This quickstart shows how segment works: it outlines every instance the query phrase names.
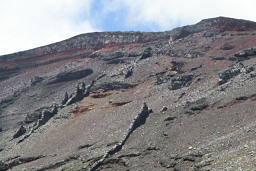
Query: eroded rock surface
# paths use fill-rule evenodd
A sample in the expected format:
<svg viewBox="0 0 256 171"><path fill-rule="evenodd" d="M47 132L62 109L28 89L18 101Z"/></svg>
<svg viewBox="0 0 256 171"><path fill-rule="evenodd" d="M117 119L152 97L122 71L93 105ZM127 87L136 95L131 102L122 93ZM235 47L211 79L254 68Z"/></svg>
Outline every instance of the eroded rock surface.
<svg viewBox="0 0 256 171"><path fill-rule="evenodd" d="M177 28L170 31L150 33L134 32L108 32L84 34L53 44L18 53L0 56L0 170L226 170L245 170L256 169L255 164L256 96L256 60L255 56L256 32L256 26L255 22L222 17L203 20L194 25Z"/></svg>

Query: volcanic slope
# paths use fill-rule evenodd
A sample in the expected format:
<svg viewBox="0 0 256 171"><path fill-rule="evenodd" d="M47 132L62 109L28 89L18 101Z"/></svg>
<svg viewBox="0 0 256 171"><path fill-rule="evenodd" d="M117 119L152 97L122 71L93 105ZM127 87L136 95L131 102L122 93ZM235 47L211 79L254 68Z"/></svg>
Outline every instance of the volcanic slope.
<svg viewBox="0 0 256 171"><path fill-rule="evenodd" d="M170 31L149 33L139 32L107 32L83 34L60 42L30 50L7 55L0 56L0 170L153 170L252 170L256 168L256 135L256 23L250 21L221 17L203 20L194 25L177 28Z"/></svg>

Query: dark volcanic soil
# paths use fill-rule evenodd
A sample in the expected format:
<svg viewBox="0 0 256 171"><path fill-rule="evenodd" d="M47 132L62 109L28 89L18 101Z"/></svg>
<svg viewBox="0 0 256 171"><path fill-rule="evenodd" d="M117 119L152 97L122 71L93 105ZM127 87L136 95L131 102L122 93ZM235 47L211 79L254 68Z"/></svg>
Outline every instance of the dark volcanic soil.
<svg viewBox="0 0 256 171"><path fill-rule="evenodd" d="M83 34L61 42L18 53L0 56L0 170L136 170L256 170L256 135L256 22L220 17L204 20L194 25L177 28L171 31L150 33L132 32L107 32Z"/></svg>

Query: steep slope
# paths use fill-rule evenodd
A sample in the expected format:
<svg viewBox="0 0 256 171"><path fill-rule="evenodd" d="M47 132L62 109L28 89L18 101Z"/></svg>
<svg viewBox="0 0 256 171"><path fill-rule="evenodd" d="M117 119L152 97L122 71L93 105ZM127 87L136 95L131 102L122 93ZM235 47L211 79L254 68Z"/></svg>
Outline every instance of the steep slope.
<svg viewBox="0 0 256 171"><path fill-rule="evenodd" d="M256 22L221 17L203 20L194 25L177 28L171 31L154 33L126 32L108 32L83 34L64 41L30 50L0 57L0 170L140 170L212 170L237 169L248 170L256 168L255 164L255 140L256 110L255 106L256 94L256 57Z"/></svg>

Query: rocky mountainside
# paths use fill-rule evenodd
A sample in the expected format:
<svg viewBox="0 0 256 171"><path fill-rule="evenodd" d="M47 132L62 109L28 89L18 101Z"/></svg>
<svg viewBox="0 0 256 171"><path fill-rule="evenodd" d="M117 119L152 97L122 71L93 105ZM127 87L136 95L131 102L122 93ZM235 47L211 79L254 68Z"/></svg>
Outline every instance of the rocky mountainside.
<svg viewBox="0 0 256 171"><path fill-rule="evenodd" d="M7 55L0 56L0 170L26 170L30 171L63 170L160 170L256 170L256 104L256 23L250 21L221 17L203 20L194 25L177 28L170 31L149 33L139 32L107 32L83 34L60 42L30 50Z"/></svg>

